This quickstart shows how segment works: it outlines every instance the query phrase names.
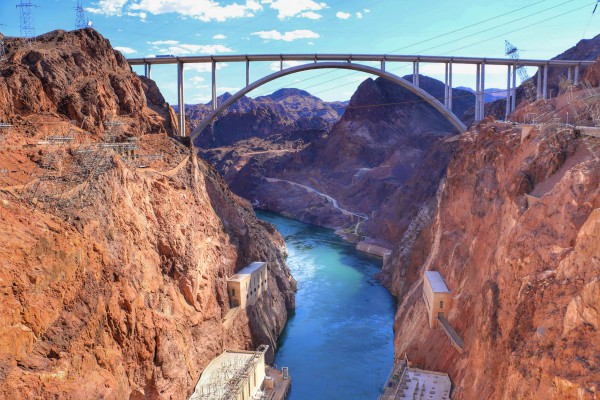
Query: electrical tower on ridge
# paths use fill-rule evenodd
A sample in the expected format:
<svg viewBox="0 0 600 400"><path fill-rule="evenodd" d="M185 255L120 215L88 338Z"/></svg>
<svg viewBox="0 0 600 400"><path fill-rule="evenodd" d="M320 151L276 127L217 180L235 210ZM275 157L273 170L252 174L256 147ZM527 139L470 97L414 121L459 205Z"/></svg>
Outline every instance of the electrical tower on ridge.
<svg viewBox="0 0 600 400"><path fill-rule="evenodd" d="M525 67L520 64L520 57L518 48L513 45L509 42L505 40L505 54L515 60L514 69L519 76L521 80L522 84L524 88L526 98L528 102L533 103L537 98L537 90L532 80L529 76ZM515 90L514 96L516 96L516 92Z"/></svg>
<svg viewBox="0 0 600 400"><path fill-rule="evenodd" d="M84 9L81 0L77 0L77 6L75 7L76 13L75 29L82 29L86 28L87 24Z"/></svg>
<svg viewBox="0 0 600 400"><path fill-rule="evenodd" d="M30 45L33 41L35 36L35 26L33 17L32 8L38 7L29 0L20 0L20 3L16 7L20 9L20 32L22 37L26 39Z"/></svg>

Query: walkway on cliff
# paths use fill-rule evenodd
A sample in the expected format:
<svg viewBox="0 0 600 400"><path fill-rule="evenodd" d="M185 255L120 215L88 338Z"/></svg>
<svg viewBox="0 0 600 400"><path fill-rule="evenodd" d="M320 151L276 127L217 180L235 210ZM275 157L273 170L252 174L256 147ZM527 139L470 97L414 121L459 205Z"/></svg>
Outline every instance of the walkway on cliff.
<svg viewBox="0 0 600 400"><path fill-rule="evenodd" d="M357 218L366 220L369 218L362 214L352 212L348 210L344 209L340 207L338 201L334 198L315 189L309 186L297 183L292 181L281 179L275 178L265 177L265 180L270 183L281 182L287 183L305 189L306 191L314 193L323 197L327 199L337 210L341 211L344 215L348 215L357 217Z"/></svg>

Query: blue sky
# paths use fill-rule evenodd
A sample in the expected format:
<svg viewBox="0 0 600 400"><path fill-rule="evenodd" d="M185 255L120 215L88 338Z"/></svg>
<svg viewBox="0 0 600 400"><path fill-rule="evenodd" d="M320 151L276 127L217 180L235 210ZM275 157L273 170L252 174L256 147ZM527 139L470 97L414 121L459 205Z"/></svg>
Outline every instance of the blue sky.
<svg viewBox="0 0 600 400"><path fill-rule="evenodd" d="M82 0L87 16L97 30L127 57L140 57L158 54L191 55L214 54L307 53L375 53L504 57L504 39L508 40L520 48L522 58L551 58L584 39L600 34L600 9L591 15L596 0L422 0L418 1L396 0L115 0ZM326 100L347 100L367 74L346 71L314 71L293 75L257 89L251 96L267 94L282 87L296 87L304 89ZM74 29L76 0L31 0L38 6L33 12L37 35L55 29ZM210 72L203 66L187 66L185 71L186 85L186 103L208 102L210 98ZM237 91L245 84L245 64L220 65L217 73L218 93ZM19 36L19 14L16 6L21 0L0 0L0 31L9 36ZM174 103L176 98L176 66L154 66L152 73L167 101ZM474 87L474 67L454 66L454 85ZM506 83L506 68L489 66L486 70L487 87L503 87ZM256 80L280 67L269 63L252 63L250 80ZM443 65L427 64L421 66L421 73L443 80ZM411 66L388 63L387 70L402 76L411 73Z"/></svg>

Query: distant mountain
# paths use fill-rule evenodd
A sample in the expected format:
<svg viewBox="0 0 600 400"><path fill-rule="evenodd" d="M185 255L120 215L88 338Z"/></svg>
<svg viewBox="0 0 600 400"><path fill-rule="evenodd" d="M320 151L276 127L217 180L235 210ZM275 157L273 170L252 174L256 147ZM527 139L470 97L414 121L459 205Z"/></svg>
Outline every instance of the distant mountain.
<svg viewBox="0 0 600 400"><path fill-rule="evenodd" d="M347 102L326 102L305 91L297 89L281 89L270 95L258 97L254 99L244 96L233 104L211 125L197 138L195 145L204 148L210 148L228 146L238 141L254 137L261 138L275 134L286 135L299 131L327 131L338 121L345 109ZM212 109L212 103L186 106L186 114L190 129L193 130ZM226 93L217 98L218 105L230 97L231 93Z"/></svg>
<svg viewBox="0 0 600 400"><path fill-rule="evenodd" d="M506 89L493 88L489 88L484 90L485 95L484 96L484 100L486 103L501 99L505 99L507 95ZM468 91L473 94L475 94L475 90L468 87L460 86L455 89L459 89L463 90Z"/></svg>
<svg viewBox="0 0 600 400"><path fill-rule="evenodd" d="M471 91L460 88L452 88L453 105L452 110L455 115L461 118L465 111L475 103L475 97ZM419 75L419 86L438 100L443 104L444 103L445 89L444 83L436 79L423 75ZM412 75L407 75L402 78L412 83L413 78Z"/></svg>

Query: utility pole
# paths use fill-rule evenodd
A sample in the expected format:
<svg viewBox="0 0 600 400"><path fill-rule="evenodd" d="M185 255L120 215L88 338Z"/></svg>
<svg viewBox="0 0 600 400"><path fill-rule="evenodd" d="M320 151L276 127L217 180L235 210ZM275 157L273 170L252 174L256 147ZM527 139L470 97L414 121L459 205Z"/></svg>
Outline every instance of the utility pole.
<svg viewBox="0 0 600 400"><path fill-rule="evenodd" d="M84 11L81 0L77 0L77 6L75 7L76 13L75 29L83 29L87 27L87 24Z"/></svg>
<svg viewBox="0 0 600 400"><path fill-rule="evenodd" d="M20 9L20 32L22 37L27 39L30 45L31 45L34 40L35 34L35 27L32 9L33 8L38 6L34 4L29 0L20 0L20 3L16 7Z"/></svg>

